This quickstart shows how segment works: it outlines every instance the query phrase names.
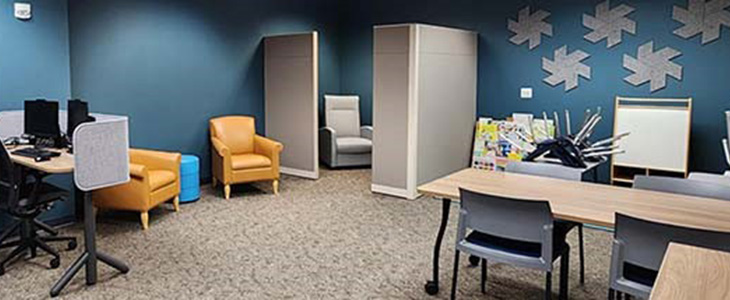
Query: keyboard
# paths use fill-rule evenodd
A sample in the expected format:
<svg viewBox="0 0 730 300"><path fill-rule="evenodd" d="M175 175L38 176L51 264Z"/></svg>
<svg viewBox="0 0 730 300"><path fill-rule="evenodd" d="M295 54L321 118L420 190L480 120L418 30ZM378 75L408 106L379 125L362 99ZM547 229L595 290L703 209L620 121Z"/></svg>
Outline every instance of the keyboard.
<svg viewBox="0 0 730 300"><path fill-rule="evenodd" d="M12 154L15 155L32 158L36 161L40 162L41 161L45 161L49 160L54 157L57 157L61 155L60 153L42 149L34 148L25 148L13 151Z"/></svg>

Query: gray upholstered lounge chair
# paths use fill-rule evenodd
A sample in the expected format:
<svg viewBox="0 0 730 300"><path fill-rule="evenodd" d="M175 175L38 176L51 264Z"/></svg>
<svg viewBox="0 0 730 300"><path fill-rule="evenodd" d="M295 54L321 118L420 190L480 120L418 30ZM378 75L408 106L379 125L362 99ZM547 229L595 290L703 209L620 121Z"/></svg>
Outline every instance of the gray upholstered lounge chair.
<svg viewBox="0 0 730 300"><path fill-rule="evenodd" d="M325 120L326 126L319 130L319 144L320 160L331 168L362 166L371 166L371 161L373 128L370 126L360 126L359 101L359 96L343 96L325 95Z"/></svg>

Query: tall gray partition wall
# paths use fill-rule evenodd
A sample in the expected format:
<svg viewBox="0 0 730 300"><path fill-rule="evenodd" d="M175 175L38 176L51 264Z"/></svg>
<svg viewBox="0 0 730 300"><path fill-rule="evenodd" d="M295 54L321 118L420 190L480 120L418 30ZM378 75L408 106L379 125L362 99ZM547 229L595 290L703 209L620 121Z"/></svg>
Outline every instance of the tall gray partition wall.
<svg viewBox="0 0 730 300"><path fill-rule="evenodd" d="M318 49L318 32L307 33L267 37L264 41L265 55L265 118L266 136L282 143L284 148L281 154L281 173L313 179L319 178L318 155Z"/></svg>
<svg viewBox="0 0 730 300"><path fill-rule="evenodd" d="M375 26L374 32L373 155L372 191L410 199L416 198L418 185L469 166L476 107L477 65L477 34L471 31L419 24Z"/></svg>

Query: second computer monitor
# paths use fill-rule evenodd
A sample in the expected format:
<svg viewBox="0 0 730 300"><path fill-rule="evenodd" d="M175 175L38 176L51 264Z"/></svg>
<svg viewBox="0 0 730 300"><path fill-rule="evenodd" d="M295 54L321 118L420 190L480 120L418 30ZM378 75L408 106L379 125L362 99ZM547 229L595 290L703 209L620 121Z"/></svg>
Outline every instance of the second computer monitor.
<svg viewBox="0 0 730 300"><path fill-rule="evenodd" d="M74 131L78 125L90 121L88 110L88 103L80 100L69 100L67 107L67 136L71 139Z"/></svg>
<svg viewBox="0 0 730 300"><path fill-rule="evenodd" d="M49 101L40 99L33 101L31 100L25 101L24 108L24 133L39 138L55 138L60 137L59 118L59 106L57 101Z"/></svg>

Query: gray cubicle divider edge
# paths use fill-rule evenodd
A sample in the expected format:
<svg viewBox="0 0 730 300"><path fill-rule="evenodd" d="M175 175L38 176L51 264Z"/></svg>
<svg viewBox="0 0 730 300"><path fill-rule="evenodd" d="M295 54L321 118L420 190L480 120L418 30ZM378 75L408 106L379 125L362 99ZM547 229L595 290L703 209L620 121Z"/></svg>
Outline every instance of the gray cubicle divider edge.
<svg viewBox="0 0 730 300"><path fill-rule="evenodd" d="M0 139L5 139L10 137L21 136L24 132L24 110L8 110L6 111L0 111ZM90 115L96 118L97 121L112 120L122 118L126 118L128 117L99 113L91 113ZM59 110L59 124L61 132L66 132L67 128L67 110Z"/></svg>
<svg viewBox="0 0 730 300"><path fill-rule="evenodd" d="M75 130L73 136L75 169L74 174L74 181L77 187L84 192L126 183L130 180L129 169L129 156L128 121L127 117L109 116L102 116L96 122L80 124Z"/></svg>

